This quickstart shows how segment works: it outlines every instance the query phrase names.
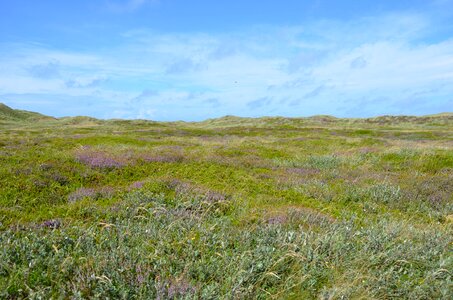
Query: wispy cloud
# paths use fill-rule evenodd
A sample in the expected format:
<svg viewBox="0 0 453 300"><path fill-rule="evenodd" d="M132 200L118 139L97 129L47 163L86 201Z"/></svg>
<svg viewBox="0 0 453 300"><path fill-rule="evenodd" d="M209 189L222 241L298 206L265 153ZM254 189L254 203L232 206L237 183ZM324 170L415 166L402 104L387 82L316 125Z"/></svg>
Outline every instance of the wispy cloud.
<svg viewBox="0 0 453 300"><path fill-rule="evenodd" d="M166 74L170 74L168 75L174 74L185 73L187 72L201 70L204 66L200 63L194 62L192 59L188 58L184 58L180 59L176 60L178 61L173 62L167 66L166 70Z"/></svg>
<svg viewBox="0 0 453 300"><path fill-rule="evenodd" d="M29 72L31 76L38 78L45 78L43 79L54 78L59 77L60 73L59 72L59 62L57 61L52 61L46 63L33 65L28 68L28 72Z"/></svg>
<svg viewBox="0 0 453 300"><path fill-rule="evenodd" d="M265 106L271 105L272 99L268 97L263 97L249 102L247 104L248 107L253 110L261 108Z"/></svg>
<svg viewBox="0 0 453 300"><path fill-rule="evenodd" d="M360 56L355 58L351 61L350 66L353 69L362 69L366 67L367 63L366 59L362 56Z"/></svg>
<svg viewBox="0 0 453 300"><path fill-rule="evenodd" d="M37 99L50 99L56 103L66 96L70 99L98 99L84 114L94 114L103 117L150 117L164 120L185 119L192 120L227 114L257 115L257 111L292 116L324 113L342 116L393 113L419 114L451 109L453 89L453 39L428 40L432 21L427 15L408 13L393 14L346 21L323 20L298 26L268 26L220 34L196 33L161 33L146 29L124 32L119 43L115 47L87 52L70 52L39 45L10 45L0 48L0 97L19 104L29 98L20 95L32 95ZM145 1L128 1L121 4L125 8L133 10L145 5Z"/></svg>

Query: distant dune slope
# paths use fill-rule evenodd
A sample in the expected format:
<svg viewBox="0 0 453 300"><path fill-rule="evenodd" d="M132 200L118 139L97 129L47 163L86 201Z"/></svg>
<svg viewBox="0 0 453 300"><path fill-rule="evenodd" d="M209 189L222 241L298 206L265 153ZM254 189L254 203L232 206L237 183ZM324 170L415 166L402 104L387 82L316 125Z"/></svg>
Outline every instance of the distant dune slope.
<svg viewBox="0 0 453 300"><path fill-rule="evenodd" d="M351 124L358 123L398 124L406 123L421 124L431 123L438 124L453 124L453 113L449 112L420 116L415 116L397 115L399 116L388 115L366 118L339 118L327 115L318 115L307 117L295 117L267 116L255 118L249 117L227 116L205 120L200 122L180 122L184 123L212 127L245 126L273 126L277 125L290 126L299 126L308 123L317 123L321 124L330 123L347 123ZM14 122L27 121L48 121L55 120L67 125L94 124L101 124L106 121L113 122L136 123L137 121L144 122L151 122L151 120L119 120L115 119L107 120L102 120L87 116L82 116L55 118L38 113L29 111L14 109L0 102L0 121Z"/></svg>
<svg viewBox="0 0 453 300"><path fill-rule="evenodd" d="M27 121L34 120L32 121L41 120L49 120L54 119L54 118L40 114L40 113L33 112L22 110L13 109L6 105L2 103L0 103L0 120L15 121Z"/></svg>

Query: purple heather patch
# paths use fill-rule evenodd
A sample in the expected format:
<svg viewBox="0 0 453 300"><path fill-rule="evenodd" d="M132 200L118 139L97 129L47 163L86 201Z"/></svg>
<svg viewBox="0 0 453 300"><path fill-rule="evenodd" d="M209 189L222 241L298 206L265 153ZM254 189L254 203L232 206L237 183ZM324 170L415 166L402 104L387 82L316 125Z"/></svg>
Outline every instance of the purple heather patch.
<svg viewBox="0 0 453 300"><path fill-rule="evenodd" d="M143 187L146 182L144 181L135 181L137 182L132 182L134 183L130 184L129 188L132 189L139 189Z"/></svg>
<svg viewBox="0 0 453 300"><path fill-rule="evenodd" d="M188 296L194 296L197 290L194 285L189 284L191 283L184 279L180 279L176 280L173 280L165 282L159 282L158 280L157 286L157 290L158 294L156 299L177 299L184 298Z"/></svg>
<svg viewBox="0 0 453 300"><path fill-rule="evenodd" d="M204 196L204 199L209 202L222 202L226 200L227 198L227 196L221 193L214 191L207 191Z"/></svg>
<svg viewBox="0 0 453 300"><path fill-rule="evenodd" d="M57 219L53 219L55 220L48 220L44 221L41 225L41 227L44 227L52 229L57 229L61 227L61 221Z"/></svg>
<svg viewBox="0 0 453 300"><path fill-rule="evenodd" d="M141 265L137 265L135 269L136 275L136 284L139 286L143 285L146 281L146 277L147 279L149 275L149 272L145 266L142 267L144 267L143 270Z"/></svg>
<svg viewBox="0 0 453 300"><path fill-rule="evenodd" d="M115 157L111 154L104 151L93 150L88 147L81 147L83 148L76 153L76 160L81 163L93 168L120 168L127 165L128 161L126 157L121 158Z"/></svg>
<svg viewBox="0 0 453 300"><path fill-rule="evenodd" d="M82 199L87 198L95 199L102 198L110 198L115 194L115 190L111 187L106 186L108 187L103 187L99 189L91 188L80 188L73 192L74 193L69 194L68 199L69 202L75 202Z"/></svg>
<svg viewBox="0 0 453 300"><path fill-rule="evenodd" d="M167 182L168 188L173 189L178 196L187 197L187 196L192 197L196 197L203 201L211 203L217 203L224 202L230 200L230 196L219 192L207 189L201 186L197 186L187 182L182 181L178 179L173 179Z"/></svg>
<svg viewBox="0 0 453 300"><path fill-rule="evenodd" d="M268 224L276 225L279 224L283 224L287 222L288 218L286 215L275 215L277 216L273 216L268 219L267 220Z"/></svg>
<svg viewBox="0 0 453 300"><path fill-rule="evenodd" d="M80 200L84 198L93 198L96 194L96 190L92 188L80 188L73 192L74 193L69 194L68 198L69 202L74 202Z"/></svg>

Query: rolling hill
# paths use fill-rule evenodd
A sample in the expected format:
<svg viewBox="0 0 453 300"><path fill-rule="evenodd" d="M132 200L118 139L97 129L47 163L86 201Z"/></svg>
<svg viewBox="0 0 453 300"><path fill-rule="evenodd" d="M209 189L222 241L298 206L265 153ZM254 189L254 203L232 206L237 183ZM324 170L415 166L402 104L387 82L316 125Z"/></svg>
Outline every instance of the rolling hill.
<svg viewBox="0 0 453 300"><path fill-rule="evenodd" d="M0 103L0 120L15 121L29 121L46 120L50 120L55 119L55 118L38 113L29 111L21 110L14 109L2 103Z"/></svg>

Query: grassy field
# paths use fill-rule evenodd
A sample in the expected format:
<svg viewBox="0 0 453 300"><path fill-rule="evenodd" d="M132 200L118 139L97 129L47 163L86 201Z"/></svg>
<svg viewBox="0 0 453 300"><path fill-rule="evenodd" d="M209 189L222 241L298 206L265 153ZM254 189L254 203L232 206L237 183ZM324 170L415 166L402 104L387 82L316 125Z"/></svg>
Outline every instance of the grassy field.
<svg viewBox="0 0 453 300"><path fill-rule="evenodd" d="M366 119L338 119L327 116L304 118L250 118L227 117L195 123L110 120L100 120L84 117L54 119L0 105L0 298L51 298L192 299L451 299L453 292L453 114L419 117L381 117Z"/></svg>

